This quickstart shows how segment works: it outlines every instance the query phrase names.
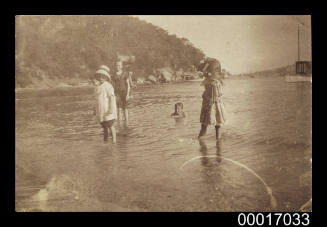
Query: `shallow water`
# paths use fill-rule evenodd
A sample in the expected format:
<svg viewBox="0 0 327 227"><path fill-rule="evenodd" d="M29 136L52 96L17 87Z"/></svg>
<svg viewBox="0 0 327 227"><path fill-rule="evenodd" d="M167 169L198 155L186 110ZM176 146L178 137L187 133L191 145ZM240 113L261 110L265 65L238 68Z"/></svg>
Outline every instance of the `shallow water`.
<svg viewBox="0 0 327 227"><path fill-rule="evenodd" d="M312 85L304 83L285 83L282 78L254 79L229 79L224 82L224 101L228 119L227 124L223 127L221 141L216 144L214 127L209 127L207 137L201 141L196 140L200 126L199 119L203 89L198 82L194 82L138 88L132 91L134 97L130 102L130 123L127 128L122 124L117 126L119 132L116 145L103 142L102 128L96 124L93 115L93 88L66 88L32 91L16 92L16 211L277 211L297 211L312 195L312 172L310 159L312 158ZM169 117L177 101L182 101L188 116L184 124L177 124ZM247 169L228 160L229 159L244 165L255 173L270 187L278 207L272 208L270 201L270 197L262 181ZM211 156L192 160L188 160L199 156Z"/></svg>

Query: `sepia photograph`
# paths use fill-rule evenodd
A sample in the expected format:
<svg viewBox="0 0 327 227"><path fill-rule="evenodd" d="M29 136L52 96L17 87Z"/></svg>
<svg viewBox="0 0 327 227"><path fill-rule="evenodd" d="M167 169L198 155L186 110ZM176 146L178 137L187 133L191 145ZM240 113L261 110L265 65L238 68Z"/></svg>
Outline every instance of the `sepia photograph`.
<svg viewBox="0 0 327 227"><path fill-rule="evenodd" d="M311 15L15 15L15 201L15 212L312 212L312 46Z"/></svg>

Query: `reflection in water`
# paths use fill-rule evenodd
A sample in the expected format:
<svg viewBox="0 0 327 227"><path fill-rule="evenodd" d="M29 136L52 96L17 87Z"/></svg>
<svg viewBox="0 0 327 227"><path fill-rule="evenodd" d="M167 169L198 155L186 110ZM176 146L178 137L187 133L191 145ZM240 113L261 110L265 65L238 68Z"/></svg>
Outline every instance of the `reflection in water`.
<svg viewBox="0 0 327 227"><path fill-rule="evenodd" d="M207 157L207 149L208 149L204 139L199 139L200 151L202 155L201 162L203 166L208 166L209 163L209 159Z"/></svg>
<svg viewBox="0 0 327 227"><path fill-rule="evenodd" d="M204 166L208 166L209 162L209 157L207 152L208 150L208 148L206 144L206 140L203 138L202 138L197 141L199 141L200 149L199 148L202 157L201 160L202 165ZM216 159L216 163L220 163L222 160L222 140L217 140L216 143L216 156L215 154Z"/></svg>
<svg viewBox="0 0 327 227"><path fill-rule="evenodd" d="M76 201L83 201L83 209L87 211L112 210L112 203L128 208L136 205L136 210L145 209L151 211L211 211L260 210L269 206L267 196L259 176L273 189L281 211L296 211L311 198L311 165L304 164L312 157L312 89L304 84L286 83L278 78L263 78L261 79L227 79L225 85L225 102L229 117L229 121L224 128L224 135L217 144L212 132L202 141L197 140L201 102L202 87L196 82L137 88L134 93L134 97L130 103L130 119L128 129L122 124L116 127L121 131L117 134L117 145L102 142L102 129L95 122L92 115L93 97L93 88L52 89L39 91L26 91L16 93L15 123L16 143L16 206L22 208L27 207L57 211L64 207L70 211L80 210L81 204ZM45 184L52 181L57 186L67 175L77 187L71 190L84 193L78 195L79 200L75 200L75 195L68 196L63 190L44 191ZM179 123L170 118L172 105L181 100L185 104L184 109L188 116ZM32 201L26 203L26 199L38 193L35 199L48 197L47 204L39 206ZM298 178L305 173L308 177L305 186L301 187ZM196 159L200 159L187 167L187 171L179 171L186 165ZM216 203L209 202L213 196L217 196ZM291 206L285 207L286 202ZM54 176L58 180L51 180ZM218 195L223 192L227 195Z"/></svg>
<svg viewBox="0 0 327 227"><path fill-rule="evenodd" d="M222 140L217 140L216 143L216 151L217 159L216 159L219 164L222 160Z"/></svg>
<svg viewBox="0 0 327 227"><path fill-rule="evenodd" d="M183 167L187 164L192 161L200 158L203 166L207 167L211 166L209 164L209 158L211 158L215 157L217 163L221 162L222 159L224 159L247 170L248 171L261 181L265 187L267 192L270 197L270 205L274 210L277 206L277 202L276 198L272 195L272 190L262 178L254 171L247 166L241 163L231 159L222 157L221 154L221 141L219 140L216 141L216 155L207 155L207 146L204 139L199 139L200 149L200 151L202 155L191 159L183 164L182 167Z"/></svg>
<svg viewBox="0 0 327 227"><path fill-rule="evenodd" d="M221 158L221 145L218 140L216 143L216 155L209 155L210 150L208 150L207 142L203 137L197 141L199 141L200 148L199 150L201 154L200 158L201 164L203 168L201 168L201 175L202 183L206 190L203 194L205 194L204 199L206 203L207 207L213 207L207 209L211 210L215 210L214 207L224 207L225 209L231 206L226 199L227 195L223 195L226 190L225 187L230 184L226 178L227 174L226 173L226 167L220 166ZM212 157L215 156L215 159Z"/></svg>
<svg viewBox="0 0 327 227"><path fill-rule="evenodd" d="M181 127L185 126L186 122L187 121L183 118L175 118L175 126L178 128L183 128Z"/></svg>

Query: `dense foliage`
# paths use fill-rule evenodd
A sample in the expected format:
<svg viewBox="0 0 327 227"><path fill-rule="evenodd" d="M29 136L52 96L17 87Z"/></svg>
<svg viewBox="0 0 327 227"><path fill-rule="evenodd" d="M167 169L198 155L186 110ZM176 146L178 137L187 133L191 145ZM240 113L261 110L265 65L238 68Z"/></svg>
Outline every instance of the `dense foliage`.
<svg viewBox="0 0 327 227"><path fill-rule="evenodd" d="M174 69L181 69L188 70L198 63L204 56L203 52L194 46L186 38L179 38L158 27L134 17L126 16L16 16L16 87L25 87L37 81L48 80L61 80L67 78L86 79L91 76L99 65L105 64L111 66L117 57L117 55L133 55L136 59L134 66L135 75L145 77L152 73L154 69L164 67L170 67Z"/></svg>

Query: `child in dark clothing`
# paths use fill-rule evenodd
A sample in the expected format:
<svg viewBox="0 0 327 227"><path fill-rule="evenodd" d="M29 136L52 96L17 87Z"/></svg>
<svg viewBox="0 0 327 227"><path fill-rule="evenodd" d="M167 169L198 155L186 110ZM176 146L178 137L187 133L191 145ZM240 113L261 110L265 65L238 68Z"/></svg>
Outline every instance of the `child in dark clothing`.
<svg viewBox="0 0 327 227"><path fill-rule="evenodd" d="M204 79L201 85L205 87L205 91L203 92L202 99L202 105L200 117L201 129L198 137L201 138L206 134L207 126L213 124L215 125L216 133L216 138L219 139L221 135L220 130L221 126L226 122L226 115L224 105L222 98L222 89L223 83L222 83L220 74L221 72L221 67L219 61L214 59L208 59L199 65L199 71L203 72Z"/></svg>

